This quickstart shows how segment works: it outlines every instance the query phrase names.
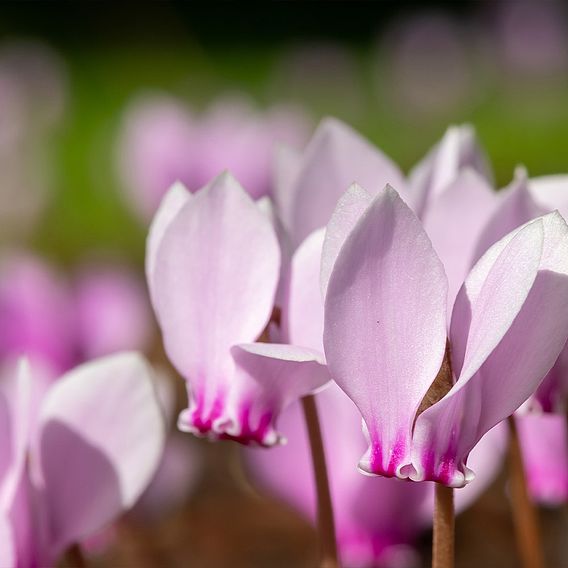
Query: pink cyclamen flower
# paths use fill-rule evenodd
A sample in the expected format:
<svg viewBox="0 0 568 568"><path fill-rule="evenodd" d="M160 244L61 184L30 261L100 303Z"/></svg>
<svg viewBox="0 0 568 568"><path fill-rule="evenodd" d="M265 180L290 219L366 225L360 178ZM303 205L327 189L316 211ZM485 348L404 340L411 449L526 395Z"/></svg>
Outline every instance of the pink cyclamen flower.
<svg viewBox="0 0 568 568"><path fill-rule="evenodd" d="M319 354L309 349L295 349L288 345L256 343L271 319L276 289L280 275L280 252L276 234L268 217L230 174L224 173L194 195L177 183L167 194L151 226L147 247L146 266L149 290L169 358L187 382L189 406L179 417L178 426L183 430L220 439L229 439L269 446L281 440L274 426L279 412L289 403L327 382L327 373Z"/></svg>
<svg viewBox="0 0 568 568"><path fill-rule="evenodd" d="M359 475L354 464L365 448L365 440L361 430L361 418L355 406L337 386L333 384L315 395L321 421L335 514L337 538L343 562L347 566L404 566L415 554L412 545L417 535L431 521L432 487L426 484L409 485L398 480L374 479ZM319 229L310 234L298 248L292 257L282 300L281 328L273 329L273 335L293 345L319 352L323 351L323 303L319 283L325 229ZM315 518L315 496L304 421L299 404L293 404L283 413L278 426L289 441L285 444L267 453L251 450L246 454L252 471L261 483L311 518ZM504 441L503 432L496 429L476 449L479 453L474 464L480 466L480 477L458 496L458 509L463 508L481 492L496 473L503 455ZM343 213L355 211L352 207L337 207ZM334 227L340 222L337 215L333 217ZM416 512L412 515L408 514L409 509Z"/></svg>
<svg viewBox="0 0 568 568"><path fill-rule="evenodd" d="M167 96L147 96L135 101L126 112L119 143L119 170L129 203L145 221L151 218L169 187L179 180L193 193L227 168L233 171L255 199L271 193L270 180L272 162L272 150L275 143L280 142L302 146L306 138L309 120L295 108L275 106L261 113L247 99L229 98L217 101L202 114L197 114L180 100Z"/></svg>
<svg viewBox="0 0 568 568"><path fill-rule="evenodd" d="M358 406L365 423L370 447L360 463L361 469L369 473L418 481L429 480L460 488L474 477L466 465L468 455L486 432L512 413L532 394L561 351L568 335L568 315L563 308L568 292L568 226L556 212L538 219L501 239L483 255L466 279L454 303L449 329L446 323L448 285L443 266L417 217L389 186L370 199L351 231L327 234L334 246L324 251L323 265L333 266L326 289L324 347L331 376ZM434 396L434 403L419 414L419 407L440 371L446 382Z"/></svg>
<svg viewBox="0 0 568 568"><path fill-rule="evenodd" d="M0 465L0 566L45 566L54 564L67 547L94 533L133 505L149 481L160 459L164 438L164 421L160 407L156 399L148 366L140 356L134 353L123 353L80 366L65 375L49 388L41 401L32 396L38 379L24 360L16 372L4 377L0 385L0 413L3 425L2 435L3 458Z"/></svg>

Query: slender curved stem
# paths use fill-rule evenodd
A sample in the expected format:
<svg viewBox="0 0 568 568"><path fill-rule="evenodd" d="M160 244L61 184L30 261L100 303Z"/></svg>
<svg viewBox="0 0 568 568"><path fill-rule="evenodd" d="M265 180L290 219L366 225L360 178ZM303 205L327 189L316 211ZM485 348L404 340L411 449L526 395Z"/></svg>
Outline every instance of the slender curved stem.
<svg viewBox="0 0 568 568"><path fill-rule="evenodd" d="M433 540L432 563L432 568L453 568L455 559L454 545L455 537L454 489L437 483L435 485L435 501L433 525Z"/></svg>
<svg viewBox="0 0 568 568"><path fill-rule="evenodd" d="M86 568L87 564L85 558L79 545L74 543L68 550L66 554L66 559L69 566L73 568Z"/></svg>
<svg viewBox="0 0 568 568"><path fill-rule="evenodd" d="M517 428L514 417L510 415L508 422L510 435L509 450L509 475L512 510L519 554L523 568L544 568L544 563L537 512L529 495Z"/></svg>
<svg viewBox="0 0 568 568"><path fill-rule="evenodd" d="M302 398L303 410L310 444L317 497L317 508L318 530L320 545L320 568L339 568L339 564L335 534L333 510L326 464L325 455L316 402L314 396L310 395Z"/></svg>

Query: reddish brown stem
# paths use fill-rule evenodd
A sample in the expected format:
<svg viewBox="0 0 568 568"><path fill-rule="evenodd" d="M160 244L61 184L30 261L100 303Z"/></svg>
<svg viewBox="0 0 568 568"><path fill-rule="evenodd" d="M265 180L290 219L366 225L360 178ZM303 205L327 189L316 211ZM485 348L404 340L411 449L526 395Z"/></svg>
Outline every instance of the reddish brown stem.
<svg viewBox="0 0 568 568"><path fill-rule="evenodd" d="M67 564L72 568L86 568L87 564L81 549L78 544L74 544L67 550L66 557Z"/></svg>
<svg viewBox="0 0 568 568"><path fill-rule="evenodd" d="M325 455L316 402L314 397L310 395L302 398L303 410L310 444L317 497L317 512L318 532L320 547L320 568L339 568L339 564L335 534L333 510L328 478Z"/></svg>
<svg viewBox="0 0 568 568"><path fill-rule="evenodd" d="M515 420L512 415L508 420L510 436L509 447L509 475L511 503L518 549L523 568L544 568L544 563L537 512L529 495L517 428Z"/></svg>
<svg viewBox="0 0 568 568"><path fill-rule="evenodd" d="M454 498L453 489L437 483L435 485L435 502L433 524L433 540L432 563L432 568L453 568L455 555L454 551L455 531Z"/></svg>

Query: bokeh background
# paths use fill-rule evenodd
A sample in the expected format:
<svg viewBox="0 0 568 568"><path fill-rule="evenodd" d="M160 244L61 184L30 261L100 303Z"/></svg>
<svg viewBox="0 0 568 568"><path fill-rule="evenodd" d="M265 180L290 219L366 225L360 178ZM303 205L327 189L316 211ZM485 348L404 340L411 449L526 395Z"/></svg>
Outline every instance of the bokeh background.
<svg viewBox="0 0 568 568"><path fill-rule="evenodd" d="M16 3L3 4L0 26L0 262L14 254L32 255L77 291L90 271L102 280L84 293L95 302L86 318L88 328L102 312L97 303L106 297L104 274L120 272L124 298L109 308L101 331L75 360L112 351L104 343L112 329L118 346L140 346L166 373L179 398L168 404L183 408L183 384L167 366L147 302L143 273L145 234L158 194L178 177L189 184L201 184L227 166L260 187L270 175L272 142L281 137L302 146L321 117L333 115L351 124L408 171L442 135L449 124L472 123L491 159L498 188L510 182L515 166L525 164L531 176L568 171L568 19L563 2L519 0L478 2L266 3L248 7L235 3ZM177 435L178 455L168 471L177 492L157 495L90 544L94 566L292 567L313 566L316 550L314 531L300 515L274 498L256 491L243 467L239 448L231 443L217 445ZM458 520L458 566L516 566L512 527L502 480ZM541 510L551 566L568 566L561 537L568 527L563 509ZM427 563L429 535L425 531L421 543L423 562ZM128 313L141 321L120 333ZM134 339L129 334L133 326L140 332Z"/></svg>

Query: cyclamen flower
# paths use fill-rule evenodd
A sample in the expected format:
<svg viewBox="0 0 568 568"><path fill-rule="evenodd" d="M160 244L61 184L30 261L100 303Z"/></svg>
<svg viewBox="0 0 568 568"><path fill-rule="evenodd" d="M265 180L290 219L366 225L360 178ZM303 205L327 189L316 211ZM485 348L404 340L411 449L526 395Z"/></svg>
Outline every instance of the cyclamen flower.
<svg viewBox="0 0 568 568"><path fill-rule="evenodd" d="M337 386L333 384L315 395L321 422L335 513L336 531L340 553L344 564L348 566L386 565L397 566L414 556L413 542L418 533L431 522L432 486L425 484L408 485L400 481L371 479L358 474L354 464L365 448L365 440L361 430L361 418L355 406ZM311 233L298 248L292 258L281 305L282 309L281 327L271 329L271 337L276 337L293 345L319 352L323 352L323 303L319 282L325 228ZM315 518L315 498L305 425L300 406L294 403L283 413L278 425L289 442L268 453L252 449L247 453L248 462L261 484L272 490L310 518ZM458 508L462 508L479 494L494 476L503 456L504 440L503 431L496 431L479 445L478 465L482 468L480 478L458 497ZM407 514L410 508L416 514Z"/></svg>
<svg viewBox="0 0 568 568"><path fill-rule="evenodd" d="M363 196L362 214L352 229L346 231L339 221L326 238L334 247L324 247L322 266L332 266L327 286L324 275L325 311L324 347L331 376L358 406L366 426L370 446L359 466L368 473L419 481L431 480L455 487L462 487L474 477L466 465L468 455L486 432L512 413L532 394L561 351L568 335L568 314L564 308L568 291L568 227L557 212L543 217L506 236L487 251L468 275L456 299L448 329L446 325L447 279L441 262L418 219L389 186L373 198ZM439 373L435 392L429 391Z"/></svg>
<svg viewBox="0 0 568 568"><path fill-rule="evenodd" d="M150 480L160 460L164 439L164 421L160 407L156 399L149 369L143 359L135 353L123 353L80 366L65 375L48 389L44 396L38 396L39 376L33 374L25 360L20 364L17 372L5 376L0 384L0 412L3 458L0 467L0 566L52 566L68 547L91 535L133 505Z"/></svg>
<svg viewBox="0 0 568 568"><path fill-rule="evenodd" d="M182 430L215 438L271 446L281 440L274 425L278 414L290 402L313 391L329 380L320 355L312 350L295 348L288 345L253 343L260 338L271 319L275 295L280 276L280 250L275 232L268 217L229 173L224 173L198 192L192 195L179 184L175 185L166 196L153 222L148 239L146 265L149 290L169 358L187 382L189 406L179 417L178 426Z"/></svg>

